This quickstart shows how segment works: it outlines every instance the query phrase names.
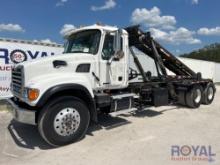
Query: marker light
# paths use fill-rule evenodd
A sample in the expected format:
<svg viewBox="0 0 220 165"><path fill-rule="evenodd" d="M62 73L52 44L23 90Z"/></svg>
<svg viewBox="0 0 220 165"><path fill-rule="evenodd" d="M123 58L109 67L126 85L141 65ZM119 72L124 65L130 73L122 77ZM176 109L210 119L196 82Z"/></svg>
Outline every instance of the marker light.
<svg viewBox="0 0 220 165"><path fill-rule="evenodd" d="M38 89L34 89L30 88L29 90L28 88L28 99L31 101L33 101L37 99L39 95L39 90Z"/></svg>

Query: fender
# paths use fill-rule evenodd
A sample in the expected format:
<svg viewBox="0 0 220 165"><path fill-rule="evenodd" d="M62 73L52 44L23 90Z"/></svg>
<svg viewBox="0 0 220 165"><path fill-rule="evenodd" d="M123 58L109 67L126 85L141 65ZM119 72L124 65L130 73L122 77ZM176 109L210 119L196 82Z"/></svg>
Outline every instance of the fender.
<svg viewBox="0 0 220 165"><path fill-rule="evenodd" d="M91 119L95 122L97 122L97 114L95 101L92 97L90 93L84 86L77 84L60 84L62 85L57 85L48 89L42 96L38 102L36 106L38 107L42 107L50 98L55 97L60 95L58 94L65 94L61 92L66 92L66 94L70 94L74 96L76 96L85 101L86 104L87 102L87 105L90 111L91 117Z"/></svg>

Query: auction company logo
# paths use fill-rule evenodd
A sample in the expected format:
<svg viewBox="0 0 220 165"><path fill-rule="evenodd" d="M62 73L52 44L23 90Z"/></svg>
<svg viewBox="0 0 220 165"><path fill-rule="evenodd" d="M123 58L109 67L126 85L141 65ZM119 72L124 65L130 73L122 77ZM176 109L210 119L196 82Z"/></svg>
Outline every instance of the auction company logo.
<svg viewBox="0 0 220 165"><path fill-rule="evenodd" d="M201 145L185 145L181 146L177 145L173 145L172 147L171 145L171 160L174 161L191 161L196 162L194 161L201 162L213 162L216 160L213 157L217 156L215 155L217 154L213 153L212 148L209 144L209 146Z"/></svg>
<svg viewBox="0 0 220 165"><path fill-rule="evenodd" d="M21 50L13 50L10 55L11 61L15 63L15 64L23 62L27 60L27 56L25 52Z"/></svg>
<svg viewBox="0 0 220 165"><path fill-rule="evenodd" d="M0 86L0 92L9 92L10 91L10 87L4 86Z"/></svg>
<svg viewBox="0 0 220 165"><path fill-rule="evenodd" d="M27 61L29 59L35 59L39 57L43 57L52 56L55 54L52 52L51 53L44 51L32 51L28 50L26 51L18 49L17 49L10 51L9 50L4 48L0 48L0 60L3 60L4 62L4 64L10 64L10 60L14 63L16 64L22 62Z"/></svg>
<svg viewBox="0 0 220 165"><path fill-rule="evenodd" d="M0 65L0 72L12 71L10 70L12 70L12 66L10 65Z"/></svg>

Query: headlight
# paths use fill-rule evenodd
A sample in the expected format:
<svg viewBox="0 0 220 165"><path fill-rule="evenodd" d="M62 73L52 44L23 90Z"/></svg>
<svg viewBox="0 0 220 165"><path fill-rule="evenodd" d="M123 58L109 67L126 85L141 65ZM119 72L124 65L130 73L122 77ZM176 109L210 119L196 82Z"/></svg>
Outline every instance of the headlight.
<svg viewBox="0 0 220 165"><path fill-rule="evenodd" d="M30 101L34 101L38 98L39 94L39 90L34 88L25 88L23 94L24 94L23 97L28 99Z"/></svg>

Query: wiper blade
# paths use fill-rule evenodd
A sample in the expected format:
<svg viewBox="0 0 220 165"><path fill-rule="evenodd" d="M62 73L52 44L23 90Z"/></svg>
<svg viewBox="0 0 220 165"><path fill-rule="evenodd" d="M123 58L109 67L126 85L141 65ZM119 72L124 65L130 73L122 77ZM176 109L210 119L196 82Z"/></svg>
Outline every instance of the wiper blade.
<svg viewBox="0 0 220 165"><path fill-rule="evenodd" d="M70 53L85 53L82 51L73 51Z"/></svg>
<svg viewBox="0 0 220 165"><path fill-rule="evenodd" d="M74 51L69 53L81 53L92 54L90 52L78 51Z"/></svg>

